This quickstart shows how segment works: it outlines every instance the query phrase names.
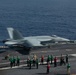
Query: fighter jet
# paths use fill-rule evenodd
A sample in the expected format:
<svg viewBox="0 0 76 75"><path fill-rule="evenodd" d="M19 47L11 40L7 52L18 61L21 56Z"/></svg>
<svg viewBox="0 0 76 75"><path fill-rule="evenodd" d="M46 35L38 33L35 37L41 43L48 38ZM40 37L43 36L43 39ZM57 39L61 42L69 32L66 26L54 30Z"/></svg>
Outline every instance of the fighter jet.
<svg viewBox="0 0 76 75"><path fill-rule="evenodd" d="M21 33L17 30L13 28L9 27L11 28L7 28L7 29L10 39L9 39L5 41L4 40L4 44L10 46L8 45L13 46L20 46L28 48L37 47L46 46L47 43L51 43L52 42L56 43L57 42L61 42L65 41L66 42L70 40L65 38L64 38L56 36L57 35L49 36L33 36L23 37Z"/></svg>

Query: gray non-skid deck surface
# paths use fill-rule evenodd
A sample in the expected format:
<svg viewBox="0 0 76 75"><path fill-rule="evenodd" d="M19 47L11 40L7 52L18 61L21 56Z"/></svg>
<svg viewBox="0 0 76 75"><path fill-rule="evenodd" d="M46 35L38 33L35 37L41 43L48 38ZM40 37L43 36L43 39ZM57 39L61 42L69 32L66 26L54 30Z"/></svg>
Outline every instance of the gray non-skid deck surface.
<svg viewBox="0 0 76 75"><path fill-rule="evenodd" d="M51 54L55 56L60 56L62 53L63 55L70 54L76 54L76 45L71 45L67 46L69 45L65 45L61 46L63 45L60 45L56 46L51 46L50 48L46 48L34 50L33 49L29 55L23 55L19 53L16 51L10 51L10 50L0 54L0 63L5 63L9 61L7 60L1 60L5 58L3 57L8 54L11 56L20 56L21 60L26 60L27 56L32 56L30 55L36 54L40 59L41 55L44 55L46 58L48 55L52 55ZM33 69L28 69L28 67L24 66L19 68L4 70L0 70L0 75L46 75L46 65L39 65L39 69L37 69L34 67L31 68ZM52 66L54 65L51 65L50 72L50 74L47 75L50 75L66 75L66 66L62 65L64 66L57 66L56 68ZM68 58L72 59L70 60L71 68L71 72L72 74L76 74L76 57L71 56Z"/></svg>

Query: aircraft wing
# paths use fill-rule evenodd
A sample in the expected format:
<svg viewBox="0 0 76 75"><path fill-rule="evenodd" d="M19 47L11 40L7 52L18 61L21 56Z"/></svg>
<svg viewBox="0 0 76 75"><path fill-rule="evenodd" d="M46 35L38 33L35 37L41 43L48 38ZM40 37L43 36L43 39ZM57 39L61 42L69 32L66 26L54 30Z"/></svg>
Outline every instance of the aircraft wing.
<svg viewBox="0 0 76 75"><path fill-rule="evenodd" d="M8 41L4 43L7 45L16 45L14 44L19 45L20 45L20 44L27 47L28 47L41 46L42 46L44 45L40 42L46 42L51 40L49 39L34 39L36 38L32 39L30 38L29 40L29 38L26 40L14 41Z"/></svg>
<svg viewBox="0 0 76 75"><path fill-rule="evenodd" d="M32 36L34 37L29 36L31 37L26 37L24 38L28 41L25 41L25 43L28 47L28 43L30 46L43 46L45 45L41 43L44 42L46 42L44 43L51 41L51 40L50 36Z"/></svg>
<svg viewBox="0 0 76 75"><path fill-rule="evenodd" d="M33 47L34 46L43 46L40 41L39 41L36 39L28 39L30 40L26 40L24 43L25 46Z"/></svg>
<svg viewBox="0 0 76 75"><path fill-rule="evenodd" d="M6 46L8 44L9 45L18 44L18 42L9 41L5 42Z"/></svg>
<svg viewBox="0 0 76 75"><path fill-rule="evenodd" d="M52 37L50 36L31 36L27 37L23 37L28 40L33 40L41 42L46 41L51 41L52 39Z"/></svg>

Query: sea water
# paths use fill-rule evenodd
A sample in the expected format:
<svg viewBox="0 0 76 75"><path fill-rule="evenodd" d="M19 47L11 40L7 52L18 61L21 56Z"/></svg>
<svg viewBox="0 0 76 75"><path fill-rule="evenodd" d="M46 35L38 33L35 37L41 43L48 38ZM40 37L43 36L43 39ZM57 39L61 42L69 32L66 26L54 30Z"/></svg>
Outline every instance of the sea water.
<svg viewBox="0 0 76 75"><path fill-rule="evenodd" d="M56 35L66 38L73 40L76 40L76 0L0 0L0 40L3 40L9 38L9 36L6 28L11 27L12 27L20 31L21 32L23 36L29 36L50 35L50 36L52 35Z"/></svg>

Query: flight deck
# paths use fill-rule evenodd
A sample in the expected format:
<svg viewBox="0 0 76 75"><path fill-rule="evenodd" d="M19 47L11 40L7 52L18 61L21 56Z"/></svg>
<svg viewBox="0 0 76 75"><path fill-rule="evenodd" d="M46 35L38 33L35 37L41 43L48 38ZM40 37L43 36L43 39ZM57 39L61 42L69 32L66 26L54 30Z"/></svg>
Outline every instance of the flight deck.
<svg viewBox="0 0 76 75"><path fill-rule="evenodd" d="M66 44L58 45L60 44L56 45L53 45L48 48L48 47L37 49L31 50L29 54L25 55L19 53L19 52L12 50L7 50L7 51L0 54L0 75L17 75L15 74L20 75L47 75L46 71L46 60L48 55L53 55L55 57L56 56L58 58L57 67L53 67L55 66L52 64L50 70L50 72L48 75L52 74L50 75L67 75L67 70L66 65L64 65L60 66L59 63L59 59L61 55L62 54L65 59L66 54L70 55L69 56L69 62L71 65L71 75L76 75L76 66L75 68L76 64L76 44ZM39 59L39 67L37 70L36 67L32 67L31 69L28 68L26 63L27 59L28 56L32 57L33 54L36 54ZM7 55L8 54L11 56L16 56L14 57L19 56L21 60L20 61L20 66L19 67L17 66L10 68L10 64L9 60L5 60L4 58L6 54ZM44 55L45 59L44 65L40 65L40 61L41 55Z"/></svg>

